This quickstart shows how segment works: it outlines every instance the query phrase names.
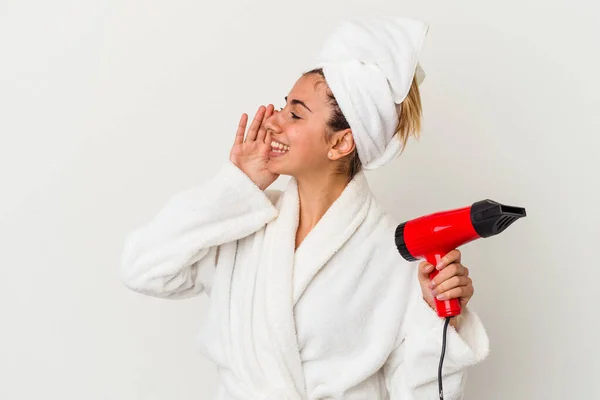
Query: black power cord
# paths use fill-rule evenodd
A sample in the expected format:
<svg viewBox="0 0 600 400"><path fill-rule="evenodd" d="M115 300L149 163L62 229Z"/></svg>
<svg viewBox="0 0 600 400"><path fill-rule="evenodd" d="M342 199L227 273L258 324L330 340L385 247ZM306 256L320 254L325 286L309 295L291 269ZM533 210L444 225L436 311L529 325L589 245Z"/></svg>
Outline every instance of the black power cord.
<svg viewBox="0 0 600 400"><path fill-rule="evenodd" d="M439 366L438 371L438 379L439 395L439 399L442 400L444 399L443 395L442 374L442 369L446 346L446 340L447 330L451 317L446 317L443 331L442 350L440 358Z"/></svg>

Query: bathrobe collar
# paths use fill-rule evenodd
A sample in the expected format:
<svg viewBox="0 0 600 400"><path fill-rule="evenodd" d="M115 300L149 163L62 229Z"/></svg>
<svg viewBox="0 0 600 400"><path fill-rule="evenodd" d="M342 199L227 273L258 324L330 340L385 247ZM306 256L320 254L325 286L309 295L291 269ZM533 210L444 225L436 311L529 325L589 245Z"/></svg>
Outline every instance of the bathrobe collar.
<svg viewBox="0 0 600 400"><path fill-rule="evenodd" d="M294 305L299 300L314 277L330 259L352 235L363 221L369 208L371 196L365 175L361 171L346 187L342 193L308 234L296 251L295 257L293 283L293 293ZM300 213L297 208L296 214Z"/></svg>
<svg viewBox="0 0 600 400"><path fill-rule="evenodd" d="M266 233L267 248L270 252L266 256L268 282L267 293L267 310L270 329L274 338L274 349L283 374L282 378L289 382L293 382L296 392L287 394L289 399L306 398L305 385L297 339L294 318L294 308L311 281L327 262L353 234L366 216L371 202L371 195L364 172L360 171L351 181L303 241L296 252L295 247L295 239L299 221L299 199L297 181L292 177L277 204L279 216L267 226Z"/></svg>

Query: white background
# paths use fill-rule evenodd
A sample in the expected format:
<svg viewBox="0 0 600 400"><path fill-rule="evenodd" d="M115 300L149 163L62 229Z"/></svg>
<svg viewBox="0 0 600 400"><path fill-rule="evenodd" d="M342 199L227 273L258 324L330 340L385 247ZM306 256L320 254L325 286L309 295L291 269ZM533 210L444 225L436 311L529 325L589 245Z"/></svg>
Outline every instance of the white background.
<svg viewBox="0 0 600 400"><path fill-rule="evenodd" d="M432 24L420 59L428 75L422 87L425 116L423 139L411 142L402 157L387 167L367 174L376 195L395 215L407 219L433 212L465 206L485 198L527 207L528 216L497 237L463 246L464 264L471 268L476 290L472 303L489 331L492 349L488 359L470 371L466 399L600 399L597 381L600 370L598 296L600 276L597 254L600 222L598 75L599 6L592 1L364 1L209 1L186 0L0 1L0 400L42 399L85 400L167 399L176 400L209 399L216 388L214 367L195 350L195 334L205 311L206 297L183 301L156 300L127 291L119 280L119 262L125 234L150 218L176 192L211 177L227 157L241 112L253 114L260 103L280 105L295 81L310 66L331 26L348 16L391 14L421 18ZM274 187L283 187L288 178L282 177Z"/></svg>

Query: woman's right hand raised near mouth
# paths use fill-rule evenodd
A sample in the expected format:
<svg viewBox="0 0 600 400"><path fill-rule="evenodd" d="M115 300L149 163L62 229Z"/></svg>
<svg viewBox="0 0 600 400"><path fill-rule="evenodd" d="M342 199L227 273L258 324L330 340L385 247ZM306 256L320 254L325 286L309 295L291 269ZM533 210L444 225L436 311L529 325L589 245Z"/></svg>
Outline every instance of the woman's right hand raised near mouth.
<svg viewBox="0 0 600 400"><path fill-rule="evenodd" d="M269 160L269 153L271 150L271 140L270 133L267 133L264 123L274 112L273 104L266 107L260 106L250 126L246 135L245 134L248 117L247 113L242 114L235 137L235 141L230 153L230 161L245 173L261 190L264 190L278 178L279 174L275 174L270 172L267 167Z"/></svg>

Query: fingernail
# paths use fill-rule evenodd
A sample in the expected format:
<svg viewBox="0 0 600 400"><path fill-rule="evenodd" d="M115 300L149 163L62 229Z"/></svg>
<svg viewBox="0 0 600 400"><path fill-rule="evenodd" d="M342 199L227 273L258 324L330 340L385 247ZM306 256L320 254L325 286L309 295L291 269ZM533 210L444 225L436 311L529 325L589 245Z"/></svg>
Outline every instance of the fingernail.
<svg viewBox="0 0 600 400"><path fill-rule="evenodd" d="M443 264L441 263L439 263L436 265L436 269L440 270L443 266Z"/></svg>
<svg viewBox="0 0 600 400"><path fill-rule="evenodd" d="M431 287L429 288L433 288L437 285L436 284L434 280L431 280L429 286Z"/></svg>
<svg viewBox="0 0 600 400"><path fill-rule="evenodd" d="M431 290L430 295L431 293L432 297L435 297L437 293L435 290Z"/></svg>
<svg viewBox="0 0 600 400"><path fill-rule="evenodd" d="M446 296L443 294L441 294L436 297L438 300L445 300Z"/></svg>
<svg viewBox="0 0 600 400"><path fill-rule="evenodd" d="M434 266L432 264L428 264L426 267L426 272L430 272L433 268Z"/></svg>

